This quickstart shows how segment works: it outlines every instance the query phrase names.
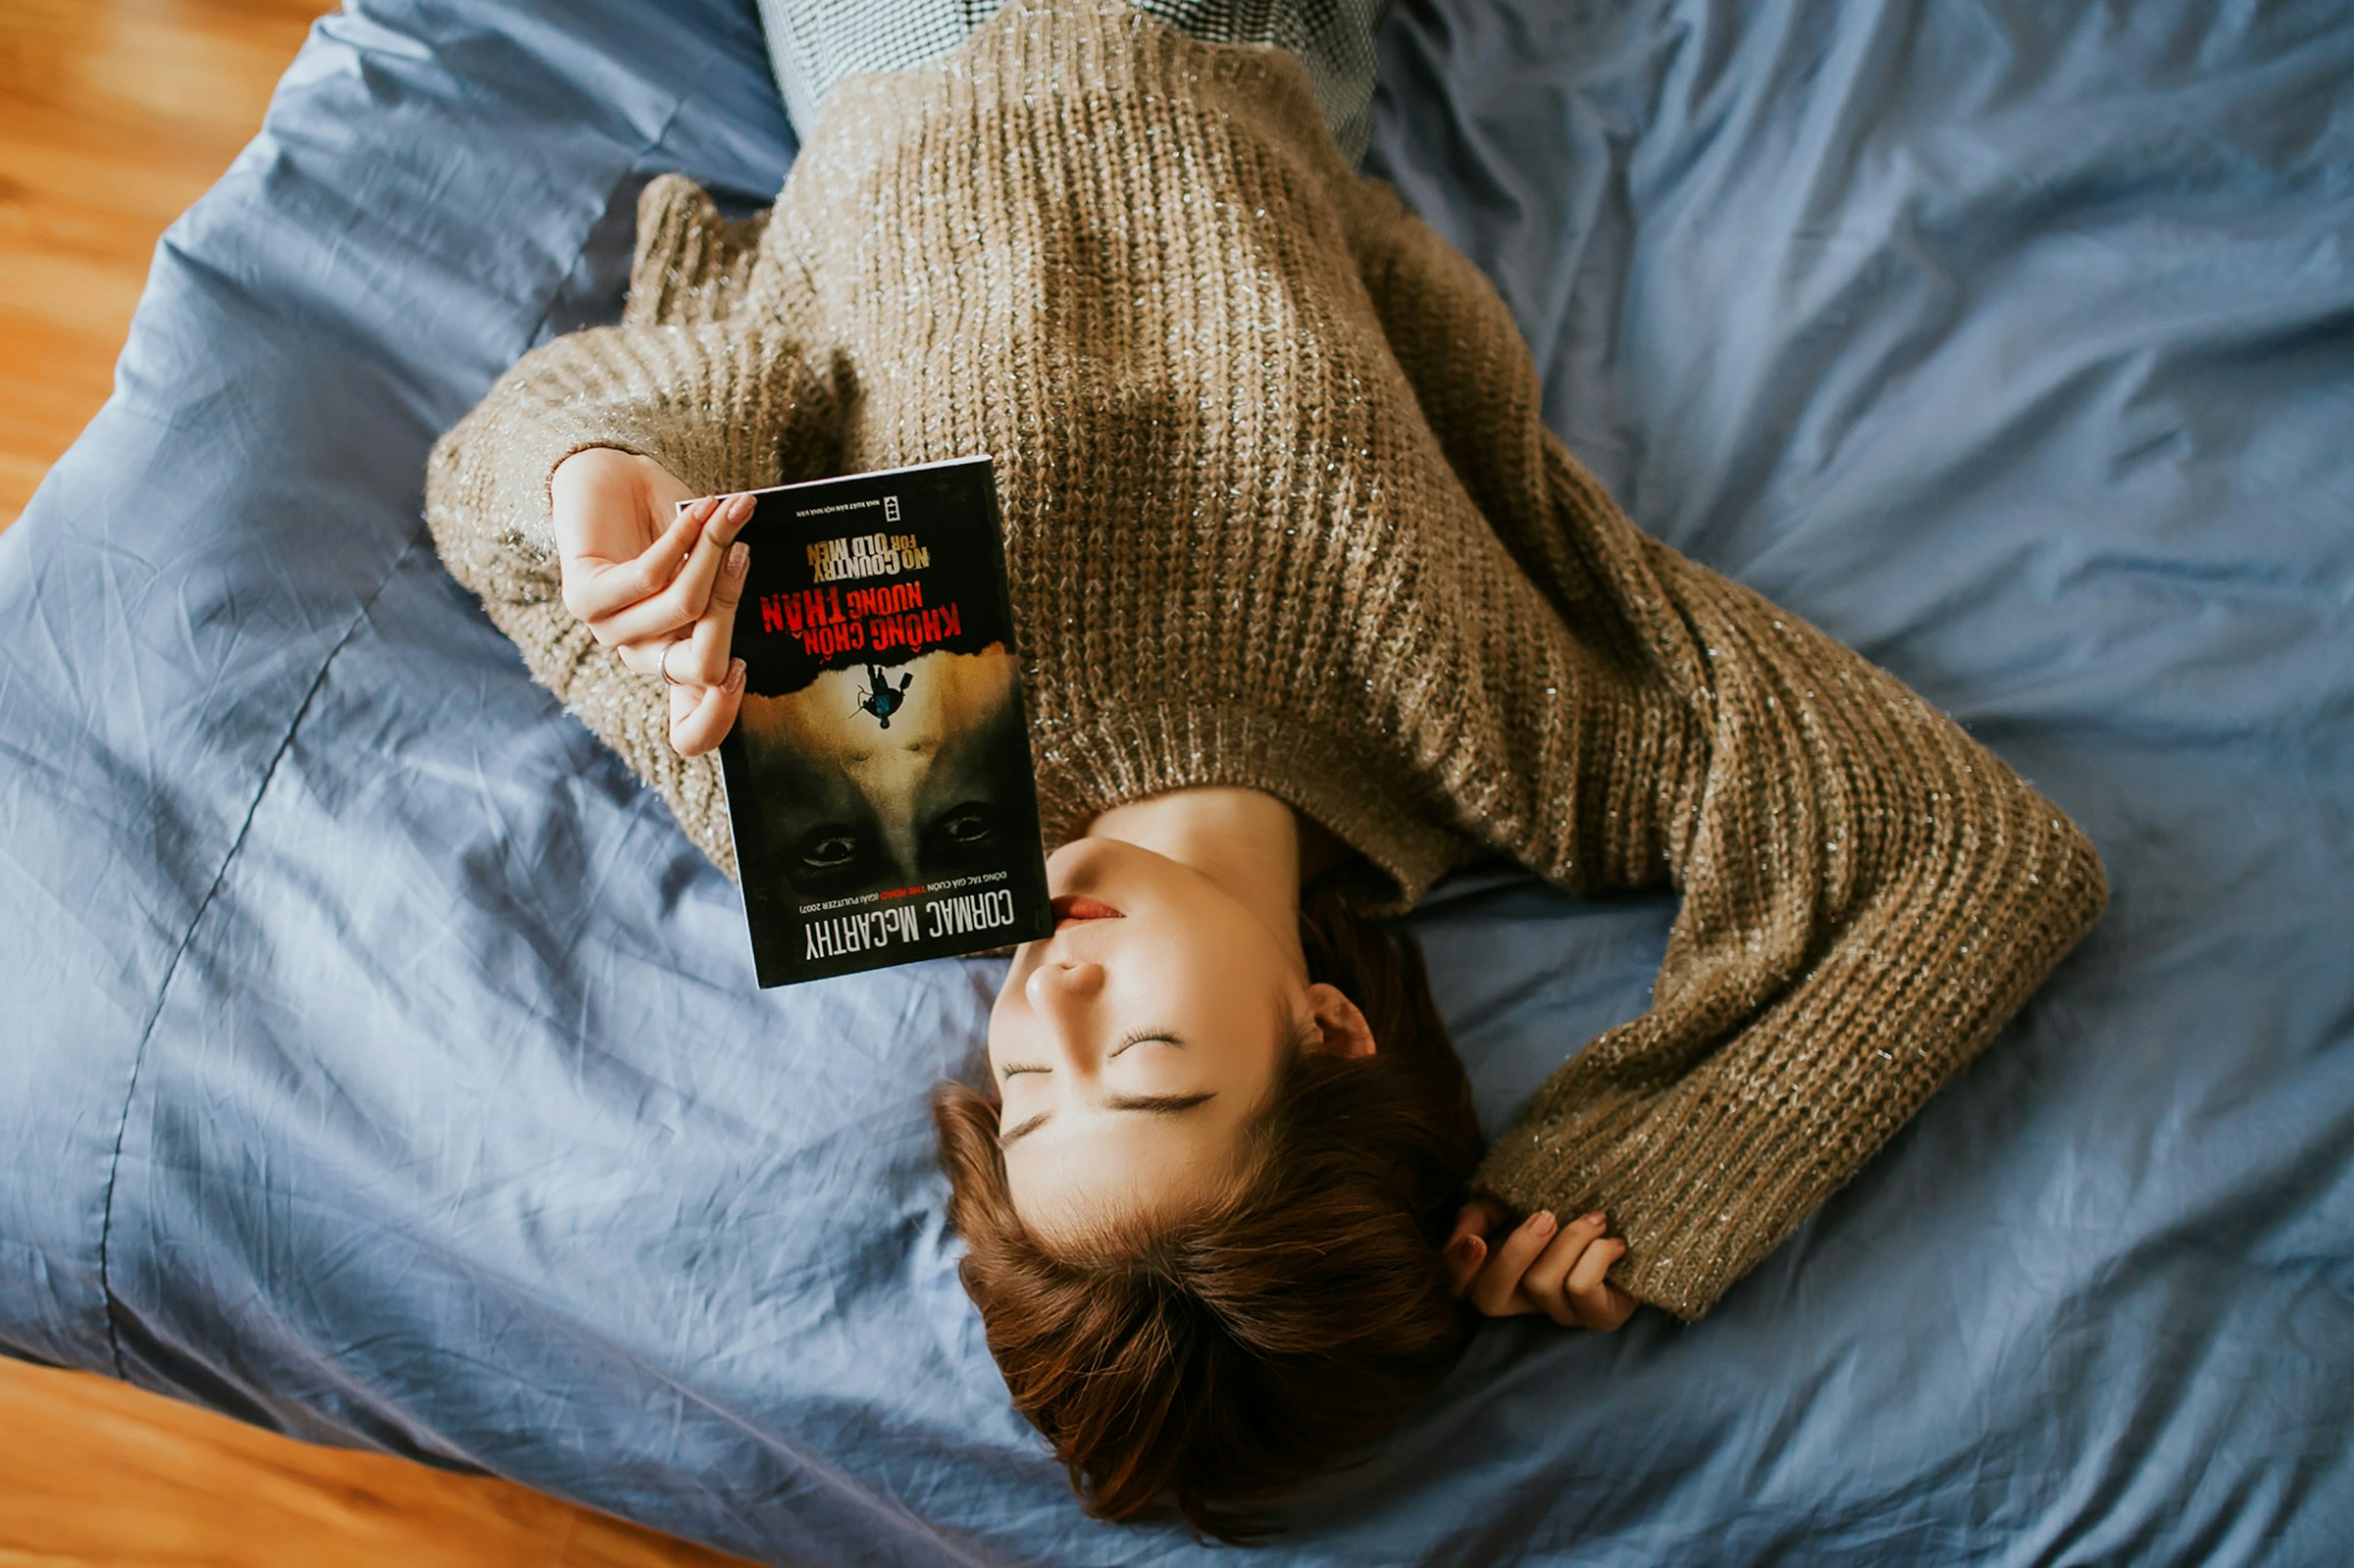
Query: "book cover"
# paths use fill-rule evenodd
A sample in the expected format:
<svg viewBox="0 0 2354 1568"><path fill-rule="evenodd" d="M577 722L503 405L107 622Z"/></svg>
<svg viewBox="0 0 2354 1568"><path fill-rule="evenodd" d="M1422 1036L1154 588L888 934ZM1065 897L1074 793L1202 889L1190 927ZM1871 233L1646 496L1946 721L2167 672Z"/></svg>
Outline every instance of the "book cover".
<svg viewBox="0 0 2354 1568"><path fill-rule="evenodd" d="M739 533L751 552L732 646L748 667L741 712L720 752L758 982L762 987L1011 945L1048 935L1052 926L992 460L979 457L757 490L754 514Z"/></svg>

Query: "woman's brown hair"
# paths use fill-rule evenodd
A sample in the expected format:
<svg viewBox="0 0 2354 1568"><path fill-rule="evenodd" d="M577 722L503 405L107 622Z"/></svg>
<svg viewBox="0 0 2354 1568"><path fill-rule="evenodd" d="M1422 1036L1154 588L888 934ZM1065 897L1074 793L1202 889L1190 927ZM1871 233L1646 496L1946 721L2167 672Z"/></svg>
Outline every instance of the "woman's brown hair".
<svg viewBox="0 0 2354 1568"><path fill-rule="evenodd" d="M1432 1000L1413 937L1353 912L1329 892L1309 894L1300 924L1311 980L1333 984L1360 1007L1378 1046L1374 1055L1349 1060L1292 1044L1270 1102L1251 1131L1250 1176L1228 1199L1172 1226L1114 1228L1048 1244L1021 1222L1009 1199L996 1099L963 1085L945 1085L933 1100L942 1159L951 1187L950 1220L969 1247L960 1271L1016 1405L1049 1441L1093 1515L1127 1522L1172 1506L1197 1530L1234 1541L1261 1528L1250 1511L1374 1439L1423 1399L1460 1354L1473 1319L1447 1289L1439 1252L1481 1148L1465 1078Z"/></svg>

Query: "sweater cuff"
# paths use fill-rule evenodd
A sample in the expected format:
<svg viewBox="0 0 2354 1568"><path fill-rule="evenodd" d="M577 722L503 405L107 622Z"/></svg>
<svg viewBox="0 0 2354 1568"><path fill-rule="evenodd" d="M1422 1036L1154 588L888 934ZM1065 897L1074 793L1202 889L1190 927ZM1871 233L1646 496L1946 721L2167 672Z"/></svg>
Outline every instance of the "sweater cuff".
<svg viewBox="0 0 2354 1568"><path fill-rule="evenodd" d="M1630 1244L1629 1254L1610 1274L1611 1283L1687 1322L1701 1318L1726 1290L1782 1240L1851 1172L1828 1169L1807 1153L1824 1135L1820 1127L1774 1127L1772 1111L1713 1100L1677 1109L1673 1149L1656 1149L1642 1133L1608 1150L1560 1147L1558 1130L1517 1122L1492 1146L1472 1182L1522 1213L1551 1208L1565 1215L1602 1207ZM1615 1212L1612 1193L1641 1192L1640 1209Z"/></svg>

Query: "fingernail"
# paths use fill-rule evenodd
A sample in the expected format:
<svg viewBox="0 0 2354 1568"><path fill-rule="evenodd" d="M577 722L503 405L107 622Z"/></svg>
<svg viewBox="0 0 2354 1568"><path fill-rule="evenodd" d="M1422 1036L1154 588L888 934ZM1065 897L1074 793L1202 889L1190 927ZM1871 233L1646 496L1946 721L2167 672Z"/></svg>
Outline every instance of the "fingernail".
<svg viewBox="0 0 2354 1568"><path fill-rule="evenodd" d="M1556 1228L1557 1223L1556 1216L1550 1211L1540 1211L1527 1222L1532 1233L1540 1235L1551 1234Z"/></svg>
<svg viewBox="0 0 2354 1568"><path fill-rule="evenodd" d="M747 669L745 661L740 657L732 661L727 681L728 687L732 690L740 687L743 684Z"/></svg>
<svg viewBox="0 0 2354 1568"><path fill-rule="evenodd" d="M1580 1224L1598 1224L1604 1222L1605 1216L1602 1211L1592 1211L1581 1217Z"/></svg>
<svg viewBox="0 0 2354 1568"><path fill-rule="evenodd" d="M750 517L754 505L752 497L746 494L739 494L728 501L727 515L730 522L742 523Z"/></svg>
<svg viewBox="0 0 2354 1568"><path fill-rule="evenodd" d="M748 562L748 546L739 541L731 546L725 561L726 571L731 578L742 577L745 572Z"/></svg>

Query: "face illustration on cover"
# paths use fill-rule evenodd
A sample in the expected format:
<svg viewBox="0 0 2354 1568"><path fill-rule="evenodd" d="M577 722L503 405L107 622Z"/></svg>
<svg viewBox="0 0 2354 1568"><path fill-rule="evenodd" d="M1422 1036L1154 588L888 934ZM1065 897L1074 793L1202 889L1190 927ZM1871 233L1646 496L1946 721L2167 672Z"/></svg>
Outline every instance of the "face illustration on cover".
<svg viewBox="0 0 2354 1568"><path fill-rule="evenodd" d="M1026 807L1026 744L1014 697L1019 664L999 643L975 654L933 651L895 667L868 665L825 672L802 690L778 696L744 695L737 724L755 776L769 785L761 804L761 873L782 880L801 902L872 889L916 886L1001 864L1008 827Z"/></svg>

